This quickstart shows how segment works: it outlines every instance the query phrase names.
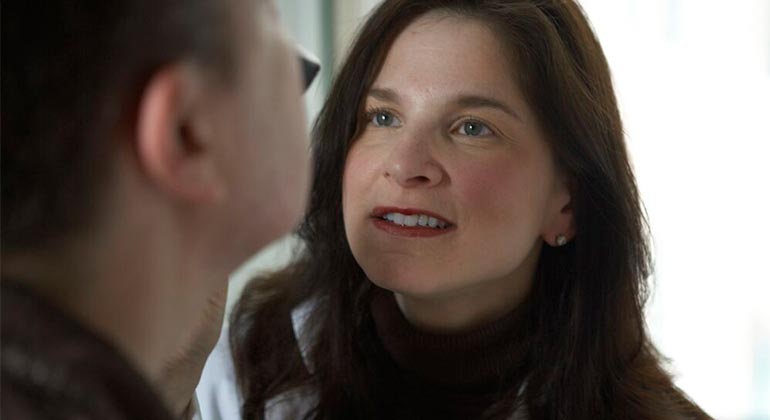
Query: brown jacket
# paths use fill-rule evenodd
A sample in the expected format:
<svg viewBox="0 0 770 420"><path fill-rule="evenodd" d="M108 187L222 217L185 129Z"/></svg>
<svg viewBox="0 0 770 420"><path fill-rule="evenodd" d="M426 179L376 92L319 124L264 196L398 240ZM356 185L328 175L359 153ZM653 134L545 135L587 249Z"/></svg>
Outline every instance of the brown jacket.
<svg viewBox="0 0 770 420"><path fill-rule="evenodd" d="M0 416L4 420L66 419L91 420L133 419L162 420L171 419L171 415L147 382L111 345L32 293L4 278L1 295L0 366L2 373L0 380Z"/></svg>

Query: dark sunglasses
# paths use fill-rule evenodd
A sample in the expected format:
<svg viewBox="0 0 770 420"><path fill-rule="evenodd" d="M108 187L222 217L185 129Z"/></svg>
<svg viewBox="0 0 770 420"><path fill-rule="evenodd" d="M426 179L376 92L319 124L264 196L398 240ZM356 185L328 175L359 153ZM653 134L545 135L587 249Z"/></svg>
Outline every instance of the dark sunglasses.
<svg viewBox="0 0 770 420"><path fill-rule="evenodd" d="M311 57L310 54L306 53L300 46L297 53L300 62L303 79L303 91L306 91L312 83L316 77L320 70L320 65L315 58Z"/></svg>

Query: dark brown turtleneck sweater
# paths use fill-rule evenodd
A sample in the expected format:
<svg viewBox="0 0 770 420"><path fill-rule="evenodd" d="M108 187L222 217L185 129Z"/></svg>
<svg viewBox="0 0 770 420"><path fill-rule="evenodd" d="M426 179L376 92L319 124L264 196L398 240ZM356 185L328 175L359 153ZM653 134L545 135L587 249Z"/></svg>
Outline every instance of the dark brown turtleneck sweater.
<svg viewBox="0 0 770 420"><path fill-rule="evenodd" d="M406 411L400 418L479 419L496 402L518 389L525 374L526 337L524 325L524 317L527 305L523 305L500 319L474 331L453 335L434 334L419 331L406 320L399 308L392 293L381 293L372 303L372 312L378 335L384 348L395 364L403 381L403 386L396 390L396 399L404 402L399 410Z"/></svg>

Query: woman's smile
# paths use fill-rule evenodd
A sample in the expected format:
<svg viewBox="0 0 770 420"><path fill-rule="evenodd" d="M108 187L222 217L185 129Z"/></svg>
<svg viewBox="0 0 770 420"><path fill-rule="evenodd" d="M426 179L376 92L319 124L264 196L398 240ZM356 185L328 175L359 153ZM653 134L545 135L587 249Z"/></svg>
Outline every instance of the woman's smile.
<svg viewBox="0 0 770 420"><path fill-rule="evenodd" d="M376 207L372 212L371 219L374 226L378 229L391 235L412 238L429 238L447 234L455 231L456 225L437 213L428 210L411 208L387 207Z"/></svg>

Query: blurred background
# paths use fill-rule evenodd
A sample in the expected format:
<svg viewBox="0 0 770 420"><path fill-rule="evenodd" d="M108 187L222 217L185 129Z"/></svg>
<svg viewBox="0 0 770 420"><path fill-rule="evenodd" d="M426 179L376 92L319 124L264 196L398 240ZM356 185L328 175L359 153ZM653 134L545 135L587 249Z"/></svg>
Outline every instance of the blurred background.
<svg viewBox="0 0 770 420"><path fill-rule="evenodd" d="M719 419L770 420L770 190L770 0L582 0L582 6L591 21L608 58L626 128L627 140L652 230L656 265L653 294L647 308L648 324L656 345L668 358L677 384L711 415ZM322 104L336 67L365 16L379 1L372 0L277 0L284 21L296 40L320 59L324 68L305 97L309 127ZM256 273L273 270L288 262L293 244L288 237L262 251L233 275L230 304L237 298L246 280Z"/></svg>

